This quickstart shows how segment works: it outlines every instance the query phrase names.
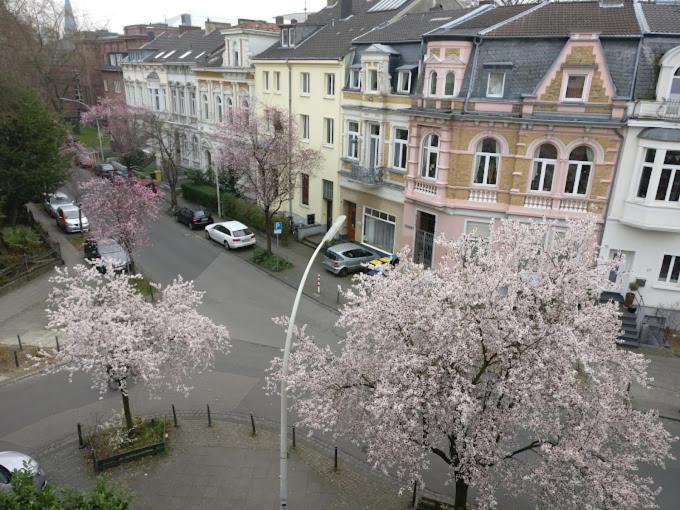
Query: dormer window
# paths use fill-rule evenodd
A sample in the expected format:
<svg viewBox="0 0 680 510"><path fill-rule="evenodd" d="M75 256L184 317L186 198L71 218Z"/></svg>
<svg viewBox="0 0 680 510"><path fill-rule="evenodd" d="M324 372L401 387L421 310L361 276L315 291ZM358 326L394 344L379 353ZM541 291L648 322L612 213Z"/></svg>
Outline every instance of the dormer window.
<svg viewBox="0 0 680 510"><path fill-rule="evenodd" d="M288 29L283 29L281 32L281 43L282 47L287 47L289 46Z"/></svg>
<svg viewBox="0 0 680 510"><path fill-rule="evenodd" d="M455 77L454 73L450 72L446 74L444 90L444 95L450 97L454 96L455 82Z"/></svg>
<svg viewBox="0 0 680 510"><path fill-rule="evenodd" d="M675 72L671 82L670 97L674 99L680 99L680 67Z"/></svg>
<svg viewBox="0 0 680 510"><path fill-rule="evenodd" d="M378 90L378 71L375 69L370 69L368 72L368 90L371 92L377 92Z"/></svg>
<svg viewBox="0 0 680 510"><path fill-rule="evenodd" d="M429 80L429 90L430 96L436 96L437 92L437 78L438 80L437 74L434 70L430 73Z"/></svg>
<svg viewBox="0 0 680 510"><path fill-rule="evenodd" d="M504 94L505 73L503 72L491 71L488 75L486 97L493 98L502 98Z"/></svg>
<svg viewBox="0 0 680 510"><path fill-rule="evenodd" d="M400 71L398 75L398 80L397 89L398 93L406 94L410 93L411 79L411 71Z"/></svg>
<svg viewBox="0 0 680 510"><path fill-rule="evenodd" d="M588 74L580 73L567 73L563 85L562 100L566 102L585 102L587 95Z"/></svg>
<svg viewBox="0 0 680 510"><path fill-rule="evenodd" d="M284 28L281 32L281 46L286 48L291 47L291 48L295 46L295 28Z"/></svg>
<svg viewBox="0 0 680 510"><path fill-rule="evenodd" d="M233 48L232 55L232 66L237 67L241 66L240 65L240 51L238 45L238 43L236 43Z"/></svg>
<svg viewBox="0 0 680 510"><path fill-rule="evenodd" d="M361 70L359 69L351 69L350 71L350 75L349 88L351 89L355 89L357 90L361 88Z"/></svg>

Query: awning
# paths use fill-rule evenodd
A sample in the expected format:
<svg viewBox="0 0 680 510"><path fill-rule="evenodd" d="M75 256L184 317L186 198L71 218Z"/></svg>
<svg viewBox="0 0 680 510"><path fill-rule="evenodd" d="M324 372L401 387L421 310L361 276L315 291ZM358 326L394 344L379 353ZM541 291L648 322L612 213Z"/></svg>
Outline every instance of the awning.
<svg viewBox="0 0 680 510"><path fill-rule="evenodd" d="M418 64L405 64L396 68L397 71L404 71L408 70L409 71L418 68Z"/></svg>
<svg viewBox="0 0 680 510"><path fill-rule="evenodd" d="M680 129L664 128L646 128L637 136L641 139L668 142L676 142L680 143Z"/></svg>

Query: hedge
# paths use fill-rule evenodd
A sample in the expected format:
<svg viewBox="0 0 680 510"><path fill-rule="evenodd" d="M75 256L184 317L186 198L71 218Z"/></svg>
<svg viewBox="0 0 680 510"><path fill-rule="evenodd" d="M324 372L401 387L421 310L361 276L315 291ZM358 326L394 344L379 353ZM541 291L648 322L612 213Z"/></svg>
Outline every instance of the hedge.
<svg viewBox="0 0 680 510"><path fill-rule="evenodd" d="M258 205L253 202L243 198L237 197L229 193L221 192L222 215L232 218L245 224L254 229L264 232L266 223L264 212ZM189 201L200 205L208 209L213 212L217 211L216 190L211 185L186 183L182 185L182 191L183 197ZM279 214L274 215L274 221L283 221L283 230L280 237L282 242L287 242L291 236L291 225L289 219Z"/></svg>

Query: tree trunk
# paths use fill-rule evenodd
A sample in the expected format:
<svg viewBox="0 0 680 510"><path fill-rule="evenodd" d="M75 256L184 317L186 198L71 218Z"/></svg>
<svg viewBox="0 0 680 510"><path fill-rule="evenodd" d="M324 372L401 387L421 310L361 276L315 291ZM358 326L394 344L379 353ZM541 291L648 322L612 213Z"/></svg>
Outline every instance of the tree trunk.
<svg viewBox="0 0 680 510"><path fill-rule="evenodd" d="M15 226L16 226L18 217L18 205L14 204L10 206L9 215L9 219L10 225Z"/></svg>
<svg viewBox="0 0 680 510"><path fill-rule="evenodd" d="M467 506L468 485L463 479L457 478L455 488L455 493L454 510L466 510Z"/></svg>
<svg viewBox="0 0 680 510"><path fill-rule="evenodd" d="M134 427L130 406L129 400L129 396L125 392L121 391L121 395L122 397L124 414L125 418L126 426L130 433Z"/></svg>
<svg viewBox="0 0 680 510"><path fill-rule="evenodd" d="M266 251L267 255L272 255L272 236L271 232L272 226L272 215L269 210L270 209L265 209L265 233L266 237L267 245Z"/></svg>

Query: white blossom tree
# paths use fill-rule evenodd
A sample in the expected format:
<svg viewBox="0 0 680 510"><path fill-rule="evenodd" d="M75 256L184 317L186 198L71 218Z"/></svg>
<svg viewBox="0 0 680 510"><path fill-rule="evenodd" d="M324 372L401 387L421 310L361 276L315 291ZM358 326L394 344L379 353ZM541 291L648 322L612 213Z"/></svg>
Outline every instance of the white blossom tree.
<svg viewBox="0 0 680 510"><path fill-rule="evenodd" d="M476 489L478 508L495 507L497 491L528 496L542 508L638 509L655 507L654 481L638 473L639 464L663 465L670 457L670 437L655 414L634 409L627 391L627 383L648 384L644 356L621 349L615 344L620 325L616 305L597 301L609 268L597 263L596 225L587 221L570 223L564 232L547 223L529 224L503 220L492 225L490 241L466 235L441 247L448 253L437 268L428 270L402 256L402 264L378 277L360 276L348 295L338 323L347 333L338 351L318 345L300 328L290 359L288 389L302 426L344 435L367 448L368 460L374 467L397 474L406 487L422 481L432 462L444 461L450 481L455 487L455 509L467 509L469 487ZM270 369L269 388L274 392L280 379L281 360L277 358Z"/></svg>
<svg viewBox="0 0 680 510"><path fill-rule="evenodd" d="M110 268L102 276L94 266L79 265L72 268L57 268L57 273L50 281L56 285L48 297L48 328L59 332L63 340L60 352L56 354L55 371L84 372L90 374L94 387L104 394L113 380L121 393L127 429L132 429L133 424L128 395L128 385L135 381L143 382L151 395L162 386L189 393L188 376L211 367L217 352L229 352L228 331L199 313L196 308L202 303L203 292L195 290L192 282L183 281L180 277L165 287L154 284L158 297L154 303L147 302L130 281L140 276L118 275Z"/></svg>

